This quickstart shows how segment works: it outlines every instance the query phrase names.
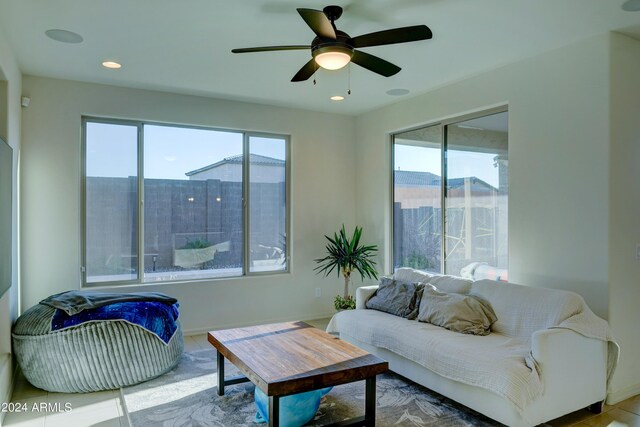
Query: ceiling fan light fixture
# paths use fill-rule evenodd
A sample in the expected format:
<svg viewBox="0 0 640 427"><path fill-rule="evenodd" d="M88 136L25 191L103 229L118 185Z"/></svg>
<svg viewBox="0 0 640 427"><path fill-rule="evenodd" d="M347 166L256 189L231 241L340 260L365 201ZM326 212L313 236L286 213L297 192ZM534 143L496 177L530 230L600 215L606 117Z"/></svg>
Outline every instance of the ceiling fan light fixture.
<svg viewBox="0 0 640 427"><path fill-rule="evenodd" d="M328 70L337 70L343 68L350 62L353 55L353 51L341 46L333 46L331 47L321 47L314 51L314 58L316 63L321 67Z"/></svg>

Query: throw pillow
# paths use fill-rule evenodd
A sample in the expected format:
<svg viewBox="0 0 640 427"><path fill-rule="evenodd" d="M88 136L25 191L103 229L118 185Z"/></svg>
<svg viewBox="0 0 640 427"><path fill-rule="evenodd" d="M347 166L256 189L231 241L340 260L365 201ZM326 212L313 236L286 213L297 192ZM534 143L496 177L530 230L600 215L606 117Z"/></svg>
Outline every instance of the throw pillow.
<svg viewBox="0 0 640 427"><path fill-rule="evenodd" d="M427 283L428 281L433 275L424 271L418 270L411 268L403 267L396 270L393 275L393 279L409 283L413 283L417 282L422 283Z"/></svg>
<svg viewBox="0 0 640 427"><path fill-rule="evenodd" d="M419 300L419 294L417 291L422 289L423 285L416 283L409 283L396 280L386 277L382 277L376 294L369 299L365 305L368 309L372 309L385 312L410 319L415 319L417 315Z"/></svg>
<svg viewBox="0 0 640 427"><path fill-rule="evenodd" d="M446 293L450 293L467 294L471 289L473 282L472 280L467 279L455 276L447 275L442 275L440 276L434 276L429 279L428 283L434 286L439 290Z"/></svg>
<svg viewBox="0 0 640 427"><path fill-rule="evenodd" d="M492 324L497 321L497 316L488 302L476 296L441 292L431 285L426 285L422 292L417 321L430 323L457 332L478 335L488 335Z"/></svg>

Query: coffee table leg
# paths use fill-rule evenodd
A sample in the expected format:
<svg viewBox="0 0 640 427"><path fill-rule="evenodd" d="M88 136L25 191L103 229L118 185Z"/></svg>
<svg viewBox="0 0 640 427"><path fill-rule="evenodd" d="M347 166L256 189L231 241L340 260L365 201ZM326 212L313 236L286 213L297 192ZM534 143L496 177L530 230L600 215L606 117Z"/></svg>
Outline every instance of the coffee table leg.
<svg viewBox="0 0 640 427"><path fill-rule="evenodd" d="M224 386L225 382L224 377L224 357L221 352L217 351L217 383L218 381L217 394L220 396L224 395Z"/></svg>
<svg viewBox="0 0 640 427"><path fill-rule="evenodd" d="M280 397L276 396L269 396L269 427L279 427L279 411L280 407L279 403Z"/></svg>
<svg viewBox="0 0 640 427"><path fill-rule="evenodd" d="M376 376L373 376L366 379L365 390L365 421L364 425L366 426L375 427L376 407Z"/></svg>

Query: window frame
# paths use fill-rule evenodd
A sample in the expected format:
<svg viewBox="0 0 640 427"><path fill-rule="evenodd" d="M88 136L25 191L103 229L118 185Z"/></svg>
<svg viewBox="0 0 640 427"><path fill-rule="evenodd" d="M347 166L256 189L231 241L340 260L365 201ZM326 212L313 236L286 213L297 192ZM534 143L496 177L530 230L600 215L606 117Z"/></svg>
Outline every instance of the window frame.
<svg viewBox="0 0 640 427"><path fill-rule="evenodd" d="M390 184L390 198L389 214L390 220L389 233L390 239L388 263L388 271L393 273L395 269L394 262L395 239L394 232L395 174L394 176L395 158L394 148L397 135L429 127L440 126L441 136L441 192L441 221L443 233L441 238L440 259L440 269L442 273L437 274L448 274L445 269L446 265L446 246L445 242L446 236L446 220L447 176L448 126L458 123L491 115L502 113L509 113L508 104L498 106L494 107L430 122L389 133L390 168L389 172ZM506 231L510 237L510 231L508 226ZM509 266L509 250L507 256Z"/></svg>
<svg viewBox="0 0 640 427"><path fill-rule="evenodd" d="M215 281L257 276L263 276L287 274L291 272L291 135L267 132L219 128L219 127L138 120L82 115L81 120L81 175L80 190L81 210L80 232L81 264L80 268L82 288L106 287L134 285L138 286ZM144 172L144 125L192 129L240 134L242 138L242 151L243 160L242 181L243 248L242 271L240 275L233 276L153 281L144 281L144 196L145 177ZM87 196L86 192L87 170L87 123L96 123L131 126L137 127L137 189L138 193L136 226L138 227L137 240L137 278L133 280L108 281L91 283L87 282L87 235L86 231L87 221ZM280 139L285 142L285 226L286 268L282 270L251 272L249 267L250 257L250 181L250 141L252 137Z"/></svg>

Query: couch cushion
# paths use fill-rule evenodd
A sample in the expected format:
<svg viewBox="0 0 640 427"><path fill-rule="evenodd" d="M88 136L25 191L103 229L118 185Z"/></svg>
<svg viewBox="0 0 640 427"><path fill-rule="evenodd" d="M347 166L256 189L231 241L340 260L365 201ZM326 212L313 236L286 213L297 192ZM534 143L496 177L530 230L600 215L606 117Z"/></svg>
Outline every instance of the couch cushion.
<svg viewBox="0 0 640 427"><path fill-rule="evenodd" d="M535 331L559 325L564 320L581 311L584 306L584 301L581 296L572 292L552 289L517 285L506 282L499 282L487 280L474 281L471 292L484 298L490 303L499 319L492 325L492 331L511 337L529 341Z"/></svg>
<svg viewBox="0 0 640 427"><path fill-rule="evenodd" d="M489 303L476 296L441 292L431 285L427 285L423 290L417 320L440 326L455 332L477 335L489 335L491 326L497 319Z"/></svg>
<svg viewBox="0 0 640 427"><path fill-rule="evenodd" d="M433 275L428 281L428 283L434 286L439 290L443 292L450 293L467 294L470 290L474 281L460 277L448 275Z"/></svg>
<svg viewBox="0 0 640 427"><path fill-rule="evenodd" d="M427 283L429 279L433 277L433 275L429 273L411 268L404 267L396 270L392 277L396 280L412 283L416 282L421 283Z"/></svg>
<svg viewBox="0 0 640 427"><path fill-rule="evenodd" d="M367 308L381 311L407 318L414 319L417 314L417 309L419 293L417 291L422 289L423 285L416 283L409 283L384 277L382 277L376 294L369 299L366 303Z"/></svg>

